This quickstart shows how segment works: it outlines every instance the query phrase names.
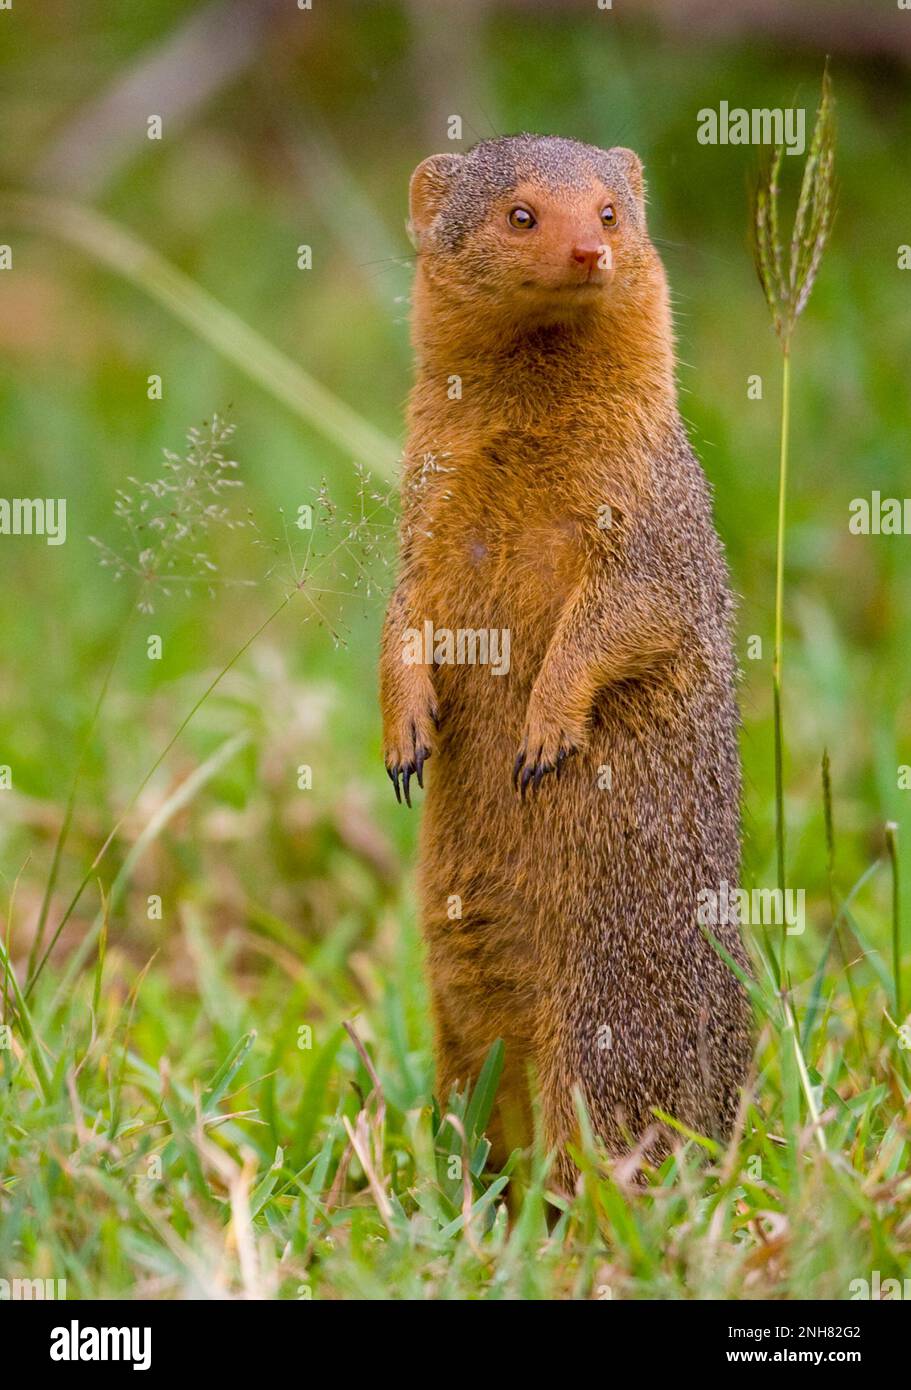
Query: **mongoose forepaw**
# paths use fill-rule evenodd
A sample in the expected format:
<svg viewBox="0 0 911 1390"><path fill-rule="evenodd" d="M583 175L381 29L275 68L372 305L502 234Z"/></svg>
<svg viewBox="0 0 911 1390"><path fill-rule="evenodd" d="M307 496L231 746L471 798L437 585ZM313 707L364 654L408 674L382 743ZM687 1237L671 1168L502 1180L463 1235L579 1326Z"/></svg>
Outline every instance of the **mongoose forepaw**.
<svg viewBox="0 0 911 1390"><path fill-rule="evenodd" d="M528 788L535 792L548 773L555 773L558 779L564 762L578 752L578 748L570 742L561 730L553 748L547 743L539 743L537 750L533 756L529 758L529 742L526 738L515 760L513 771L513 784L524 802Z"/></svg>
<svg viewBox="0 0 911 1390"><path fill-rule="evenodd" d="M411 719L406 735L393 747L387 747L385 762L387 773L393 784L397 801L401 804L403 797L406 805L411 808L410 781L413 775L423 790L423 768L432 753L426 728L419 730L417 722ZM427 711L434 727L439 728L438 709L434 706Z"/></svg>

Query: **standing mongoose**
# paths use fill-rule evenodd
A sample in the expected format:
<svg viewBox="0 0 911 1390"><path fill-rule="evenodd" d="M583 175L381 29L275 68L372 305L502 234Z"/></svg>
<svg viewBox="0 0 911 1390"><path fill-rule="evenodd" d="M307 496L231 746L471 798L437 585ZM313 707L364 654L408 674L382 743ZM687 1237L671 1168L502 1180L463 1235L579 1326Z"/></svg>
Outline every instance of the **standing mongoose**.
<svg viewBox="0 0 911 1390"><path fill-rule="evenodd" d="M419 877L435 1026L438 1095L475 1079L493 1040L504 1039L505 1063L491 1135L495 1162L530 1137L529 1073L537 1077L545 1139L557 1152L557 1177L570 1187L575 1171L564 1146L578 1133L577 1089L604 1146L618 1155L646 1136L647 1155L659 1157L672 1139L653 1114L655 1106L699 1133L723 1137L731 1128L752 1049L747 992L696 920L700 891L738 883L740 783L728 575L706 481L678 416L671 320L664 269L647 233L641 161L630 149L600 149L567 139L520 135L425 159L411 179L410 219L418 256L412 328L417 362L404 467L400 576L384 624L380 674L386 769L407 804L428 760ZM709 929L744 970L748 964L735 919Z"/></svg>

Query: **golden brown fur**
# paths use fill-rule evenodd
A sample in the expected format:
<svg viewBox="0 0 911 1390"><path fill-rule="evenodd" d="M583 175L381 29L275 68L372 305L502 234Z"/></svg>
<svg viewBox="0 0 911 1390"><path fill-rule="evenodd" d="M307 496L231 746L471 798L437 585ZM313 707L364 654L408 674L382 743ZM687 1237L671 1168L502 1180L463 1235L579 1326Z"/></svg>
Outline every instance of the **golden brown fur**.
<svg viewBox="0 0 911 1390"><path fill-rule="evenodd" d="M430 756L421 838L420 885L435 1021L439 1095L475 1077L493 1039L502 1037L507 1051L494 1158L528 1138L527 1067L538 1074L547 1142L559 1148L559 1176L572 1179L563 1146L576 1130L572 1088L579 1086L601 1139L616 1153L643 1135L657 1105L698 1131L722 1135L730 1126L751 1046L745 992L696 925L698 890L739 881L739 780L727 574L705 481L678 417L666 276L646 232L641 167L634 154L527 136L485 143L465 156L438 156L419 167L412 182L412 225L419 252L413 311L418 377L411 400L404 479L401 572L384 627L381 682L387 769L408 796ZM509 629L511 670L497 677L487 665L405 665L402 634L428 620L438 629ZM596 272L587 251L593 240L610 246L611 269ZM535 227L519 231L507 218L516 201L534 211ZM736 926L716 928L728 951L746 964Z"/></svg>

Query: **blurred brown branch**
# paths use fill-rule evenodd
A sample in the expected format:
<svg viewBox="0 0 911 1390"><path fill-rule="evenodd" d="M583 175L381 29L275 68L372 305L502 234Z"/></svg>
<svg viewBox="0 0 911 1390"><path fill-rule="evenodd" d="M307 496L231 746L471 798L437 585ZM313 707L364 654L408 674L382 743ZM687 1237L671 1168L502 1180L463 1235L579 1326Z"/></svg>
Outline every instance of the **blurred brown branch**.
<svg viewBox="0 0 911 1390"><path fill-rule="evenodd" d="M648 0L614 0L611 9L600 13L605 22L622 22L627 18L645 16L698 42L729 41L738 37L758 36L782 46L809 48L828 53L868 59L889 58L911 65L911 26L908 14L892 3L876 4L847 0L650 0ZM577 16L582 12L599 14L595 0L497 0L493 8L536 13L543 18L563 11Z"/></svg>

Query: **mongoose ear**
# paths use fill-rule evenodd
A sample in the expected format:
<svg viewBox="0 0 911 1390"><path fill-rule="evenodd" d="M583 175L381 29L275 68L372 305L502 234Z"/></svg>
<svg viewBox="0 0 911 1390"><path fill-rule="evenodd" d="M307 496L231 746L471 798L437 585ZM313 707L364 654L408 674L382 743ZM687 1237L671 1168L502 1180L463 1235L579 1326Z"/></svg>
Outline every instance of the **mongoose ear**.
<svg viewBox="0 0 911 1390"><path fill-rule="evenodd" d="M618 164L632 191L641 211L644 211L645 197L645 186L642 162L637 154L633 150L622 147L614 147L609 152L611 156Z"/></svg>
<svg viewBox="0 0 911 1390"><path fill-rule="evenodd" d="M410 183L410 216L408 228L413 243L417 246L422 236L441 208L463 157L458 154L438 154L427 158L414 170Z"/></svg>

